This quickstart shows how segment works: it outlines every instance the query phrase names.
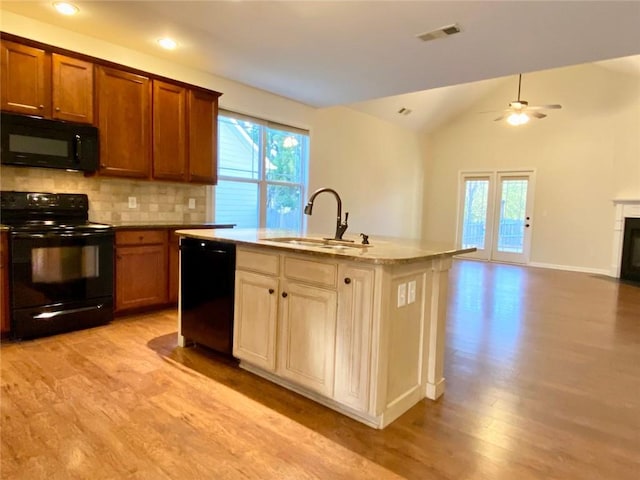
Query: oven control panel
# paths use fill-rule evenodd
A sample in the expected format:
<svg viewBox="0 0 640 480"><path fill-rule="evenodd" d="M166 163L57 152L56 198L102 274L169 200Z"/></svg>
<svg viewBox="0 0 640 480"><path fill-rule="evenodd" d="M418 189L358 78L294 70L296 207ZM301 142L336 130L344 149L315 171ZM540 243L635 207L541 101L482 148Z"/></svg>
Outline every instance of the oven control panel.
<svg viewBox="0 0 640 480"><path fill-rule="evenodd" d="M60 194L48 193L1 191L0 194L0 208L7 210L43 210L56 211L71 210L84 211L88 210L88 198L86 194L72 194L62 193Z"/></svg>

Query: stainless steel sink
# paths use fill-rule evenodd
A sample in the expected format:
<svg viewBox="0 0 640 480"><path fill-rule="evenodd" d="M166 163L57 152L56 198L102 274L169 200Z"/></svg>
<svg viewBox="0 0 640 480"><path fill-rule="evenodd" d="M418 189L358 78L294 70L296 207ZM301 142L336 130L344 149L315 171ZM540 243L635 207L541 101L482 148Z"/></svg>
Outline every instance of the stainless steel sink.
<svg viewBox="0 0 640 480"><path fill-rule="evenodd" d="M353 248L357 249L370 247L373 246L369 244L365 245L355 243L343 240L325 239L306 237L275 237L273 238L262 238L261 240L273 242L312 247L331 249L337 250Z"/></svg>

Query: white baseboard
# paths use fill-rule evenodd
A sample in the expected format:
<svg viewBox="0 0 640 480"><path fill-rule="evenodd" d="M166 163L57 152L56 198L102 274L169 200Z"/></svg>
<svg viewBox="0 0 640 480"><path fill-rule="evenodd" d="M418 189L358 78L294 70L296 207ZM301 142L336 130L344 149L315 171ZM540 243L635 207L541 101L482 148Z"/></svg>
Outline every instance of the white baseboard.
<svg viewBox="0 0 640 480"><path fill-rule="evenodd" d="M585 267L579 267L573 266L552 264L535 262L531 262L524 266L543 268L561 270L577 272L611 276L611 273L609 269L600 269Z"/></svg>

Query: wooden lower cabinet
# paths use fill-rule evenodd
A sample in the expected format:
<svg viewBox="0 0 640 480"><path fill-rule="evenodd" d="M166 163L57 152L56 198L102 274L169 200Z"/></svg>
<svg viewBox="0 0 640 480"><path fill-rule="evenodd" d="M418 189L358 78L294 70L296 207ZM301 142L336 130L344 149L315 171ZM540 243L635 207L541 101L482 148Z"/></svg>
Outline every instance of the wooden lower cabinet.
<svg viewBox="0 0 640 480"><path fill-rule="evenodd" d="M280 376L329 397L333 394L335 338L337 293L331 290L292 282L283 285L282 292L281 314L279 318L278 372Z"/></svg>
<svg viewBox="0 0 640 480"><path fill-rule="evenodd" d="M168 258L167 229L161 230L135 230L116 232L115 299L115 309L117 313L128 310L165 304L169 303L168 284Z"/></svg>
<svg viewBox="0 0 640 480"><path fill-rule="evenodd" d="M371 366L371 348L373 324L374 286L374 271L368 267L342 263L339 267L338 280L338 306L336 332L335 361L335 384L334 399L357 410L363 411L367 409L370 396L369 390Z"/></svg>
<svg viewBox="0 0 640 480"><path fill-rule="evenodd" d="M238 248L236 255L238 268L236 272L234 356L277 377L358 410L367 412L370 398L371 339L374 287L374 269L345 262L327 261L254 249Z"/></svg>
<svg viewBox="0 0 640 480"><path fill-rule="evenodd" d="M266 370L273 372L276 367L276 334L278 303L278 279L272 276L242 271L236 271L235 290L234 355Z"/></svg>
<svg viewBox="0 0 640 480"><path fill-rule="evenodd" d="M4 231L0 233L0 334L4 335L8 333L10 329L10 314L9 307L10 299L9 276L9 270L8 233Z"/></svg>

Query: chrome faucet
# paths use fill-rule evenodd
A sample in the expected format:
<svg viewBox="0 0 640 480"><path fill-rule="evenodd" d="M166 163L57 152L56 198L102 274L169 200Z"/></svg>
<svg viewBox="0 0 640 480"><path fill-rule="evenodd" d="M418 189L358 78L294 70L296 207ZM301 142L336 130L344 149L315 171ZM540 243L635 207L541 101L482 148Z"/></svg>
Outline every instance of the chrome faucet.
<svg viewBox="0 0 640 480"><path fill-rule="evenodd" d="M337 215L335 236L334 240L341 240L348 227L348 223L347 222L349 213L346 211L344 222L342 222L342 202L340 197L336 191L330 188L321 188L313 192L304 209L304 213L307 215L311 215L315 198L321 193L326 192L332 193L335 197L337 202Z"/></svg>

